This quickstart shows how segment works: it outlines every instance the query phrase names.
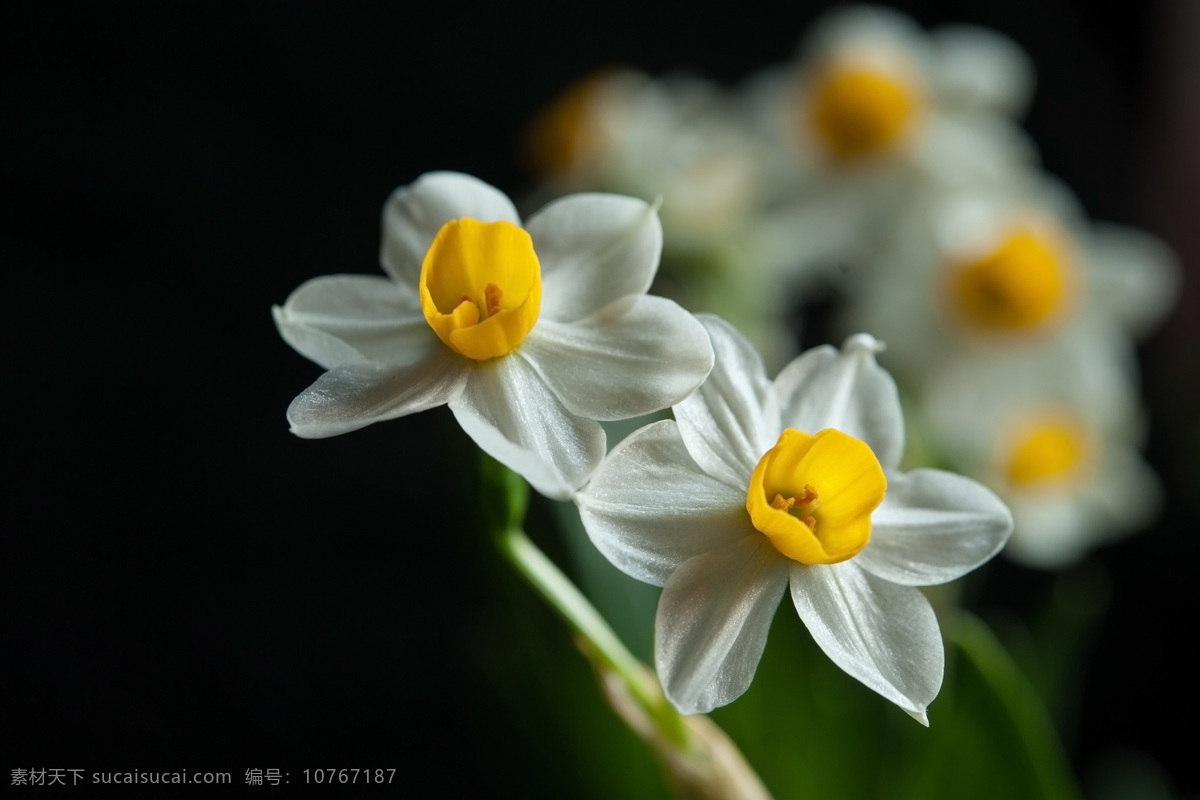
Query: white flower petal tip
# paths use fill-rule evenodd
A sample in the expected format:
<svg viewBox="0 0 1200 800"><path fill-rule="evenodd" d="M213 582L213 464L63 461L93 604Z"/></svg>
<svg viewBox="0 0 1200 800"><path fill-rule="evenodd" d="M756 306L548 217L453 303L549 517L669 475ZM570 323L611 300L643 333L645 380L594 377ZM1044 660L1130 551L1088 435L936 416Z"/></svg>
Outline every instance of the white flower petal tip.
<svg viewBox="0 0 1200 800"><path fill-rule="evenodd" d="M944 674L945 654L937 619L926 597L916 588L898 585L870 574L851 561L828 566L793 565L791 569L791 597L799 615L820 648L848 674L910 714L920 715L940 690Z"/></svg>
<svg viewBox="0 0 1200 800"><path fill-rule="evenodd" d="M456 356L436 353L418 364L398 368L357 364L337 367L325 373L311 386L293 400L286 413L293 433L302 438L325 438L356 430L374 423L404 416L446 404L461 393L467 377L466 365Z"/></svg>
<svg viewBox="0 0 1200 800"><path fill-rule="evenodd" d="M844 353L863 354L873 356L885 351L886 347L885 343L866 333L858 333L850 336L846 339L842 347Z"/></svg>
<svg viewBox="0 0 1200 800"><path fill-rule="evenodd" d="M936 616L918 587L956 579L993 556L1011 534L1012 516L995 495L975 481L934 470L898 471L903 425L895 382L872 358L882 345L867 333L851 337L841 351L825 345L802 354L771 383L750 343L720 318L700 314L717 359L710 374L697 392L674 408L676 420L649 425L615 448L576 498L587 532L613 564L635 578L664 586L656 622L656 663L667 697L682 713L702 713L735 700L750 685L781 590L788 585L795 608L816 642L840 668L927 726L927 708L942 686L945 654ZM775 500L759 498L769 484Z"/></svg>
<svg viewBox="0 0 1200 800"><path fill-rule="evenodd" d="M440 405L449 405L462 426L481 448L528 480L540 493L568 500L603 460L606 441L598 419L621 419L661 410L691 393L711 370L714 355L701 326L673 301L645 296L657 271L663 236L656 206L632 197L586 193L560 198L533 216L525 227L508 196L477 178L455 172L432 172L393 192L383 208L381 260L386 276L332 275L308 281L271 312L282 337L302 354L329 370L291 404L287 414L294 434L310 439L331 436Z"/></svg>
<svg viewBox="0 0 1200 800"><path fill-rule="evenodd" d="M939 90L947 100L961 107L996 112L1016 117L1026 109L1035 82L1033 65L1028 55L1013 41L989 29L972 25L950 24L933 31L932 42L937 67Z"/></svg>

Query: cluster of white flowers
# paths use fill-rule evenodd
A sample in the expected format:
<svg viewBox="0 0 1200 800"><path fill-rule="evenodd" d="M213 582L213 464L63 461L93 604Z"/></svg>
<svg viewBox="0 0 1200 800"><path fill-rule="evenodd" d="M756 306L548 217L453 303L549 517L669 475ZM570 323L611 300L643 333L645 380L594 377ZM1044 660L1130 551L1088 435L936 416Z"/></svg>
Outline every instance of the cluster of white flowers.
<svg viewBox="0 0 1200 800"><path fill-rule="evenodd" d="M897 378L925 440L920 448L994 488L1012 508L1017 525L1006 554L1027 565L1053 569L1071 564L1095 545L1136 529L1151 519L1160 495L1156 479L1139 455L1142 420L1133 343L1166 313L1175 295L1178 271L1167 248L1145 233L1089 221L1067 189L1040 169L1036 148L1015 121L1031 97L1035 71L1020 47L990 30L960 24L925 32L897 11L861 5L829 12L803 39L795 58L728 90L693 78L652 79L627 70L593 75L538 118L531 129L542 158L546 193L595 187L662 199L667 231L666 268L679 271L685 303L726 316L758 343L771 361L790 354L784 313L810 296L836 296L832 336L867 330L888 345L881 359Z"/></svg>
<svg viewBox="0 0 1200 800"><path fill-rule="evenodd" d="M1037 171L1035 151L1012 120L1029 97L1033 72L1018 48L991 32L960 26L926 34L892 11L853 7L827 17L794 60L731 92L696 79L655 80L628 70L597 74L573 89L531 124L528 148L547 179L539 194L556 198L523 222L506 195L468 175L433 172L394 192L383 210L382 276L336 275L305 282L273 313L283 339L327 370L287 411L295 434L322 438L445 404L479 447L549 497L576 502L590 539L621 571L663 588L656 621L656 666L667 696L684 713L705 712L736 699L750 685L784 589L819 647L846 672L922 721L942 682L943 647L935 615L918 587L955 580L1001 551L1017 523L1013 554L1034 564L1065 564L1097 536L1134 525L1154 506L1156 483L1136 454L1138 409L1130 342L1170 304L1173 274L1166 250L1144 234L1088 223L1062 188ZM737 327L776 349L787 295L835 282L844 297L845 346L809 349L768 380L763 358ZM885 351L941 452L970 478L933 469L901 470L905 429L898 386L875 358ZM688 298L728 316L694 316L674 301L648 294L665 248ZM675 418L644 426L609 451L601 423L668 409ZM597 190L664 199L660 205Z"/></svg>
<svg viewBox="0 0 1200 800"><path fill-rule="evenodd" d="M297 435L321 438L446 404L478 446L550 497L577 501L593 541L616 565L640 579L666 585L657 621L657 666L669 698L684 713L702 712L736 699L750 684L780 595L789 582L797 609L825 653L851 674L922 721L942 679L943 649L933 610L915 587L955 579L997 553L1011 530L1011 514L991 492L969 479L931 470L899 473L904 428L895 384L873 360L880 345L865 333L851 338L842 352L819 347L793 362L772 385L751 345L718 317L696 318L672 301L645 294L657 269L663 235L655 206L615 195L579 194L553 202L523 225L506 196L476 179L455 173L432 173L395 192L385 207L381 261L388 277L345 275L318 278L301 285L273 315L285 341L328 370L292 403L287 416ZM629 418L673 405L676 419L644 427L608 454L600 421Z"/></svg>

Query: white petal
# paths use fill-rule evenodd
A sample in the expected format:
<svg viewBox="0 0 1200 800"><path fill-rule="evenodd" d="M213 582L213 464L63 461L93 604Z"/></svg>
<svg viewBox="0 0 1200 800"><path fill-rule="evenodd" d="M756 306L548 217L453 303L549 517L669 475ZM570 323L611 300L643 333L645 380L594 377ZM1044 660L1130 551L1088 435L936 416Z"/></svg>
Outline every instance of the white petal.
<svg viewBox="0 0 1200 800"><path fill-rule="evenodd" d="M1033 89L1034 71L1028 55L1012 41L988 29L969 25L947 25L933 32L932 40L936 61L936 78L938 91L948 103L968 108L994 111L1013 116L1019 115L1026 107Z"/></svg>
<svg viewBox="0 0 1200 800"><path fill-rule="evenodd" d="M912 58L917 58L925 36L913 20L901 12L881 6L869 5L851 5L847 6L836 6L819 17L810 27L803 44L806 50L819 52L842 48L870 46L898 48Z"/></svg>
<svg viewBox="0 0 1200 800"><path fill-rule="evenodd" d="M502 192L472 176L451 172L432 172L423 175L411 184L396 189L384 206L381 261L385 270L398 282L415 288L418 284L422 262L436 234L447 221L466 217L485 222L507 221L520 226L520 218L513 204Z"/></svg>
<svg viewBox="0 0 1200 800"><path fill-rule="evenodd" d="M830 566L793 564L791 568L791 592L797 611L819 646L844 671L927 725L926 706L936 697L942 681L944 666L944 651L937 620L927 600L917 588L896 585L863 571L853 560Z"/></svg>
<svg viewBox="0 0 1200 800"><path fill-rule="evenodd" d="M1110 439L1100 461L1101 475L1096 476L1081 502L1093 518L1091 527L1094 535L1102 542L1135 532L1151 523L1161 511L1163 500L1163 489L1157 474L1143 459L1135 447Z"/></svg>
<svg viewBox="0 0 1200 800"><path fill-rule="evenodd" d="M471 363L445 348L437 348L421 362L401 367L385 367L373 365L343 365L328 371L291 403L287 415L293 433L304 438L322 438L352 431L370 424L411 414L448 403L461 391Z"/></svg>
<svg viewBox="0 0 1200 800"><path fill-rule="evenodd" d="M846 184L838 183L801 197L755 217L753 240L749 243L755 250L757 260L782 287L809 286L822 280L833 280L841 276L837 271L841 265L857 262L867 241L862 232L866 223L864 219L870 210L872 192L855 191ZM789 292L779 290L771 300L782 306L790 299Z"/></svg>
<svg viewBox="0 0 1200 800"><path fill-rule="evenodd" d="M1076 564L1097 545L1095 521L1080 504L1078 497L1054 493L1047 496L1023 500L1014 504L1015 532L1004 552L1006 558L1027 567L1046 570L1063 570Z"/></svg>
<svg viewBox="0 0 1200 800"><path fill-rule="evenodd" d="M605 436L599 422L570 414L518 349L508 355L475 364L463 392L449 404L461 426L483 450L522 476L539 492L554 499L565 500L584 483L601 461L605 452Z"/></svg>
<svg viewBox="0 0 1200 800"><path fill-rule="evenodd" d="M1111 224L1095 224L1088 245L1087 259L1090 276L1089 298L1137 335L1143 335L1162 319L1175 302L1179 294L1180 269L1176 256L1160 239L1141 231Z"/></svg>
<svg viewBox="0 0 1200 800"><path fill-rule="evenodd" d="M597 420L616 420L642 415L674 405L692 393L713 367L713 354L707 333L692 315L672 301L658 297L642 295L624 298L577 323L564 323L542 318L520 348L571 413Z"/></svg>
<svg viewBox="0 0 1200 800"><path fill-rule="evenodd" d="M856 557L855 564L877 576L893 583L914 586L939 584L958 578L990 559L1004 546L1012 530L1012 516L1002 501L982 484L956 474L928 469L919 469L903 475L889 475L886 498L873 514L871 540L867 548Z"/></svg>
<svg viewBox="0 0 1200 800"><path fill-rule="evenodd" d="M830 427L860 439L869 445L885 470L891 470L898 464L903 452L904 438L903 419L896 385L889 373L877 364L874 355L883 349L883 345L865 333L849 337L840 352L828 346L813 348L790 363L776 378L774 388L780 407L783 426L814 434Z"/></svg>
<svg viewBox="0 0 1200 800"><path fill-rule="evenodd" d="M787 561L757 532L719 550L689 559L672 575L663 589L656 615L656 668L668 699L684 714L704 713L733 701L747 690L761 658L771 623L787 583Z"/></svg>
<svg viewBox="0 0 1200 800"><path fill-rule="evenodd" d="M681 435L696 463L709 474L743 491L747 488L750 476L762 455L773 446L780 432L777 415L763 409L771 390L761 359L751 344L729 324L711 314L696 316L708 331L716 357L712 372L697 391L674 408Z"/></svg>
<svg viewBox="0 0 1200 800"><path fill-rule="evenodd" d="M745 509L745 492L735 490L705 474L691 459L673 421L666 420L644 427L616 445L586 486L575 497L585 529L595 545L617 568L639 580L661 586L679 566L687 560L755 533Z"/></svg>
<svg viewBox="0 0 1200 800"><path fill-rule="evenodd" d="M542 317L559 321L575 321L589 316L615 300L631 294L644 294L649 288L658 267L662 246L662 229L655 207L635 198L602 194L576 194L554 201L532 216L526 225L540 262L543 284Z"/></svg>
<svg viewBox="0 0 1200 800"><path fill-rule="evenodd" d="M1132 447L1110 440L1100 457L1095 476L1086 487L1044 487L1042 491L1032 490L1012 493L1011 500L1015 524L1013 535L1004 551L1005 557L1027 566L1042 569L1064 569L1080 561L1091 550L1143 529L1154 519L1162 504L1162 489L1156 475Z"/></svg>
<svg viewBox="0 0 1200 800"><path fill-rule="evenodd" d="M928 121L913 156L926 172L949 187L969 188L974 186L1003 185L1022 170L1038 170L1038 152L1031 138L1007 118L962 111L955 113L944 110Z"/></svg>
<svg viewBox="0 0 1200 800"><path fill-rule="evenodd" d="M368 363L400 365L413 363L425 357L437 344L437 339L422 315L416 296L412 291L383 276L349 275L333 275L311 279L296 289L282 306L273 306L272 313L281 336L299 352L327 369L344 364Z"/></svg>

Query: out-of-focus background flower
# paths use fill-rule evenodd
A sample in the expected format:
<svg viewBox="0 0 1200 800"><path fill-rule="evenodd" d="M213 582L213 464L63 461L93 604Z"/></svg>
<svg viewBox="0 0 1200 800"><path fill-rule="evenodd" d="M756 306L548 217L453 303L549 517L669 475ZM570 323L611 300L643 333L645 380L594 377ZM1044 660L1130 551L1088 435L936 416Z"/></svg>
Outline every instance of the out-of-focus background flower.
<svg viewBox="0 0 1200 800"><path fill-rule="evenodd" d="M518 196L536 187L519 154L526 122L574 81L610 65L701 77L726 88L794 57L798 43L829 3L655 7L623 1L566 10L502 5L445 8L309 2L215 6L46 4L5 11L2 30L5 313L9 371L8 522L4 554L5 768L230 770L239 784L246 769L340 767L397 767L413 794L452 795L507 787L529 796L618 796L626 786L658 785L653 761L603 708L586 665L564 633L474 534L473 451L444 410L331 440L305 443L287 433L283 409L320 372L279 341L268 310L307 277L338 272L378 273L379 211L390 190L431 169L461 169ZM1034 680L1051 686L1073 767L1096 797L1114 797L1126 779L1179 796L1200 794L1189 738L1178 731L1197 711L1190 643L1200 467L1197 269L1200 195L1200 13L1190 0L1167 0L1105 11L1083 0L900 3L921 27L964 22L993 28L1027 51L1037 78L1023 123L1047 169L1071 187L1089 217L1148 229L1176 249L1185 275L1172 315L1138 347L1149 426L1145 454L1164 482L1163 514L1142 533L1102 548L1061 576L996 561L966 598L1021 658L1021 640L1061 642L1063 655ZM539 506L529 527L549 527L551 511ZM811 298L806 321L819 320L820 298ZM568 552L549 539L553 556L569 564Z"/></svg>

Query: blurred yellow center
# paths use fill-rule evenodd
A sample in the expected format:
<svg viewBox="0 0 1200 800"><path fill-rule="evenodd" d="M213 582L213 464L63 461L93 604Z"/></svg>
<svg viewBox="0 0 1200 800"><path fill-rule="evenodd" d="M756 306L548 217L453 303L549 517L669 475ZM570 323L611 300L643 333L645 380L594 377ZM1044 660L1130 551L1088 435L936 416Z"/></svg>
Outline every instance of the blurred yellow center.
<svg viewBox="0 0 1200 800"><path fill-rule="evenodd" d="M538 112L531 120L525 131L522 144L524 155L530 167L543 179L561 177L592 160L601 148L601 136L594 118L599 95L613 73L608 69L598 71L574 83L549 105Z"/></svg>
<svg viewBox="0 0 1200 800"><path fill-rule="evenodd" d="M468 218L449 221L439 230L423 261L419 284L420 300L425 318L438 337L451 349L471 359L484 360L507 354L522 342L538 320L541 296L540 266L527 231L508 222L481 222Z"/></svg>
<svg viewBox="0 0 1200 800"><path fill-rule="evenodd" d="M912 86L888 73L868 66L831 63L818 73L811 87L811 100L807 110L810 124L822 146L834 162L848 164L885 153L895 148L905 136L916 117L919 102Z"/></svg>
<svg viewBox="0 0 1200 800"><path fill-rule="evenodd" d="M869 445L832 428L812 435L788 428L784 431L774 447L761 458L752 475L746 501L746 508L756 529L763 533L780 553L796 561L807 564L834 564L851 558L868 545L871 529L871 513L884 499L887 478Z"/></svg>
<svg viewBox="0 0 1200 800"><path fill-rule="evenodd" d="M950 298L957 315L970 327L992 332L1007 333L1035 330L1051 322L1061 314L1071 298L1072 278L1064 249L1051 233L1021 230L1009 235L991 252L976 260L961 264L950 273Z"/></svg>
<svg viewBox="0 0 1200 800"><path fill-rule="evenodd" d="M1016 438L1007 463L1007 476L1012 483L1025 488L1070 480L1083 470L1087 461L1088 442L1085 431L1074 420L1065 417L1048 417L1024 428L1021 434Z"/></svg>

